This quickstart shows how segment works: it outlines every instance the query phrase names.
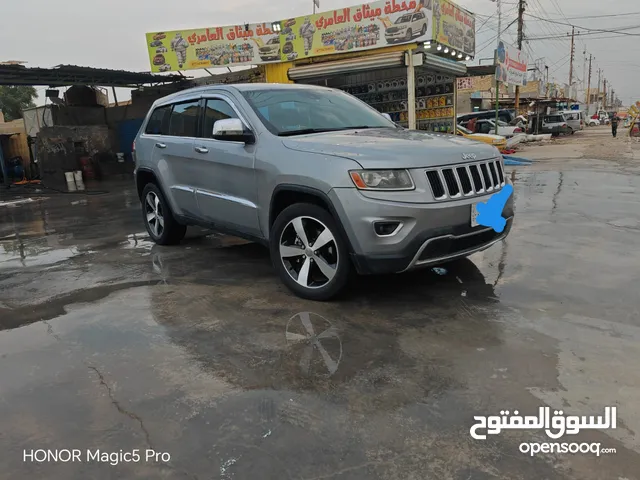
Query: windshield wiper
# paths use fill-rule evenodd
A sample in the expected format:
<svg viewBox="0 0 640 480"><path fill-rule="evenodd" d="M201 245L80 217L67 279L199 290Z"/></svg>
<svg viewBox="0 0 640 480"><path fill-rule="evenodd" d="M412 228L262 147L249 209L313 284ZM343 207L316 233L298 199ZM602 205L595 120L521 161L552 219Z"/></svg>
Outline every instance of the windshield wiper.
<svg viewBox="0 0 640 480"><path fill-rule="evenodd" d="M311 128L295 130L287 131L279 133L278 136L289 136L328 132L350 130L358 130L372 128L394 128L382 126L378 127L373 127L366 125L362 125L360 126L353 126L333 128Z"/></svg>
<svg viewBox="0 0 640 480"><path fill-rule="evenodd" d="M292 130L279 133L278 132L278 136L289 136L309 134L316 133L321 133L334 131L341 130L341 128L305 128L307 129Z"/></svg>

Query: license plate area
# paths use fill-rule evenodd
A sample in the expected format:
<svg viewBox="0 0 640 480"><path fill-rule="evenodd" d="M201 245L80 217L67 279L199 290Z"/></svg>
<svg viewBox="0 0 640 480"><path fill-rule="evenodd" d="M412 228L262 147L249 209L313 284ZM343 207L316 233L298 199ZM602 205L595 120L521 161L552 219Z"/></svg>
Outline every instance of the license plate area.
<svg viewBox="0 0 640 480"><path fill-rule="evenodd" d="M472 204L471 207L471 219L470 223L471 227L475 227L479 226L479 224L477 220L479 214L477 206L477 204Z"/></svg>

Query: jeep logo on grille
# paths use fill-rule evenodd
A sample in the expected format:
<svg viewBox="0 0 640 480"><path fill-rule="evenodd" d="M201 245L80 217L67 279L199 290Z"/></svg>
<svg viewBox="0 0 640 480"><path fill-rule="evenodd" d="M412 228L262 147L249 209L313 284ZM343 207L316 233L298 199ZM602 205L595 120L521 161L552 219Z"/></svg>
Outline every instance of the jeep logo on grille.
<svg viewBox="0 0 640 480"><path fill-rule="evenodd" d="M462 159L465 160L476 160L477 156L476 154L472 153L463 153L462 155Z"/></svg>

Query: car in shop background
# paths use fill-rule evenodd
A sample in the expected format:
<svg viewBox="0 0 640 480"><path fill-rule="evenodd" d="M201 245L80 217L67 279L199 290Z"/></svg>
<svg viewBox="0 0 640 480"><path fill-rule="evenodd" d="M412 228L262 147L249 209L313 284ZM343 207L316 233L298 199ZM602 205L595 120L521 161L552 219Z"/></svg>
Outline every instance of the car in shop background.
<svg viewBox="0 0 640 480"><path fill-rule="evenodd" d="M596 116L592 116L588 121L588 125L592 127L594 126L598 126L601 124L599 118Z"/></svg>
<svg viewBox="0 0 640 480"><path fill-rule="evenodd" d="M484 133L475 133L464 127L459 124L457 127L457 135L475 141L488 144L493 146L499 150L504 150L507 146L507 139L504 137L499 135Z"/></svg>
<svg viewBox="0 0 640 480"><path fill-rule="evenodd" d="M498 121L498 135L508 139L518 134L524 133L522 128L516 126L512 126L502 121ZM495 133L495 119L487 120L482 119L476 121L475 133L486 134L490 134ZM468 129L468 125L470 121L462 122L459 124Z"/></svg>
<svg viewBox="0 0 640 480"><path fill-rule="evenodd" d="M325 301L342 292L352 271L362 274L397 273L444 263L487 249L507 236L514 218L513 201L510 195L501 212L506 227L499 231L478 224L478 206L509 184L500 153L494 146L453 136L403 129L360 100L340 90L310 85L256 84L213 85L180 91L154 102L134 142L136 187L141 201L142 217L151 240L162 245L177 244L183 239L188 225L205 226L264 244L269 248L273 265L284 284L299 297Z"/></svg>
<svg viewBox="0 0 640 480"><path fill-rule="evenodd" d="M555 137L562 135L566 135L572 132L571 128L568 126L567 121L565 117L562 113L552 114L543 116L541 134L550 134Z"/></svg>
<svg viewBox="0 0 640 480"><path fill-rule="evenodd" d="M263 61L278 60L280 59L280 36L275 36L269 40L266 44L258 49L259 55Z"/></svg>
<svg viewBox="0 0 640 480"><path fill-rule="evenodd" d="M393 25L385 29L385 38L387 43L391 43L403 40L408 41L415 37L425 35L428 29L428 19L424 12L421 11L413 13L408 13L397 18Z"/></svg>

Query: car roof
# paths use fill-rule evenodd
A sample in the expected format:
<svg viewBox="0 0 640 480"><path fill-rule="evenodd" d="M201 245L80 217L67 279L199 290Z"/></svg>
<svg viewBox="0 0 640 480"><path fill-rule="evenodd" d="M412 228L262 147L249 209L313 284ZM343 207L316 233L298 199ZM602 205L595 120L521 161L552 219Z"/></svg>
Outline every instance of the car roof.
<svg viewBox="0 0 640 480"><path fill-rule="evenodd" d="M336 89L320 86L301 84L258 83L240 83L236 84L216 84L191 88L180 91L164 97L158 100L155 104L160 105L170 103L180 100L184 97L192 97L199 94L227 92L232 93L236 92L259 91L271 91L276 90L281 91L292 90L290 91L300 90L331 91Z"/></svg>

